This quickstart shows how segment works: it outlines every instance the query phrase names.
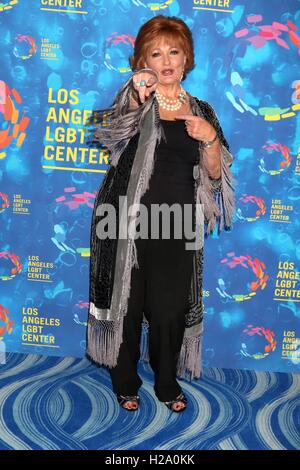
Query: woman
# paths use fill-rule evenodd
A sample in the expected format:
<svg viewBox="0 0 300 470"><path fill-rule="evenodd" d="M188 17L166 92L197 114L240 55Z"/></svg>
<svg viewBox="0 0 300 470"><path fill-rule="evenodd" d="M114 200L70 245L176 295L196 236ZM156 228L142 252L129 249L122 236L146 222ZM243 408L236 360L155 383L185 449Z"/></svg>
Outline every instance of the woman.
<svg viewBox="0 0 300 470"><path fill-rule="evenodd" d="M89 122L98 125L92 128L93 142L104 145L110 150L110 167L98 192L93 213L91 235L90 301L87 334L87 354L90 359L109 368L114 391L121 406L129 411L138 410L140 398L137 391L143 382L136 371L141 352L143 360L149 360L155 379L154 389L158 399L174 412L184 411L188 401L175 377L200 378L200 361L203 318L202 285L203 259L203 244L199 242L199 234L203 235L203 224L206 237L218 226L218 231L231 229L234 207L234 182L230 168L233 158L213 108L206 102L193 97L183 89L181 83L194 65L193 39L190 31L183 21L175 17L167 17L160 15L145 23L138 32L133 55L130 59L134 74L120 90L111 108L94 112ZM129 206L142 203L148 210L147 220L152 205L163 203L170 205L177 203L182 209L186 203L192 207L192 226L194 237L172 237L165 239L160 230L158 238L138 238L136 214L131 229L131 236L119 236ZM103 229L108 220L105 216L109 207L116 209L116 235L105 238ZM171 223L171 229L181 224L175 216ZM201 225L199 207L203 208L204 218ZM195 242L189 250L186 242L191 239ZM121 203L120 196L126 197L126 204Z"/></svg>

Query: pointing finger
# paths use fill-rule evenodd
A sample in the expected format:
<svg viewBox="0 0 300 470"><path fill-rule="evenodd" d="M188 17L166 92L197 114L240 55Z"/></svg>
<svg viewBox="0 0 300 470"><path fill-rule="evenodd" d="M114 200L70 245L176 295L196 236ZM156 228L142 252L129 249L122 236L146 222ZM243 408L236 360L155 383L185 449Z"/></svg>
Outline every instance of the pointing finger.
<svg viewBox="0 0 300 470"><path fill-rule="evenodd" d="M186 114L182 114L180 115L175 116L175 119L180 119L189 121L193 122L191 121L196 121L200 118L197 116Z"/></svg>

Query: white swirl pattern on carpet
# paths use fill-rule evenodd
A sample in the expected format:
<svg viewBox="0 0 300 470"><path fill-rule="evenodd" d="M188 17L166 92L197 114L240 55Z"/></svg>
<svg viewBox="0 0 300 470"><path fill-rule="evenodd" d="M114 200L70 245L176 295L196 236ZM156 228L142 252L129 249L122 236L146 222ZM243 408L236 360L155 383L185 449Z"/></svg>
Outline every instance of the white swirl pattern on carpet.
<svg viewBox="0 0 300 470"><path fill-rule="evenodd" d="M300 375L227 369L205 369L200 380L191 382L179 381L189 400L188 409L183 413L171 413L164 404L156 399L153 389L153 375L149 365L139 364L139 372L144 384L140 390L141 404L138 412L130 413L120 408L111 389L110 377L106 369L97 367L85 358L57 357L8 353L6 364L0 366L0 449L28 450L33 449L53 450L62 449L82 450L93 449L165 449L184 450L209 449L237 450L272 449L300 449L299 419L300 415Z"/></svg>

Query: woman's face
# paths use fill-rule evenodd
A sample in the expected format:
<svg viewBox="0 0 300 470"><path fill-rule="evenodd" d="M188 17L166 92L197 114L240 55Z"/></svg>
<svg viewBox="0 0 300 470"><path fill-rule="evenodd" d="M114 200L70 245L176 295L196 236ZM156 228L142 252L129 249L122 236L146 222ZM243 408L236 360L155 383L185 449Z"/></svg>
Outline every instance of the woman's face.
<svg viewBox="0 0 300 470"><path fill-rule="evenodd" d="M182 48L176 43L171 44L164 39L153 42L149 49L146 57L145 66L154 70L159 75L159 82L163 85L173 84L180 81L184 68L186 60L186 56Z"/></svg>

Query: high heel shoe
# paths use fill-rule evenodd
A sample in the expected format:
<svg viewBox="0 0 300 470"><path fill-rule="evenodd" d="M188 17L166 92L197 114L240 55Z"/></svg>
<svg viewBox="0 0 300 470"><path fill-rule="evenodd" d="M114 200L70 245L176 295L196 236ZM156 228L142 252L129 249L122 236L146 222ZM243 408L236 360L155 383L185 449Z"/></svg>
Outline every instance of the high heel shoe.
<svg viewBox="0 0 300 470"><path fill-rule="evenodd" d="M181 412L185 410L187 406L187 399L183 392L175 399L171 401L165 402L164 402L165 404L171 411L176 412ZM178 403L183 403L185 406L179 409L174 408L174 405Z"/></svg>
<svg viewBox="0 0 300 470"><path fill-rule="evenodd" d="M124 409L128 411L135 411L139 408L140 398L137 394L137 396L129 396L117 395L117 399L120 406ZM130 408L129 408L125 405L129 403L134 403L134 407Z"/></svg>

